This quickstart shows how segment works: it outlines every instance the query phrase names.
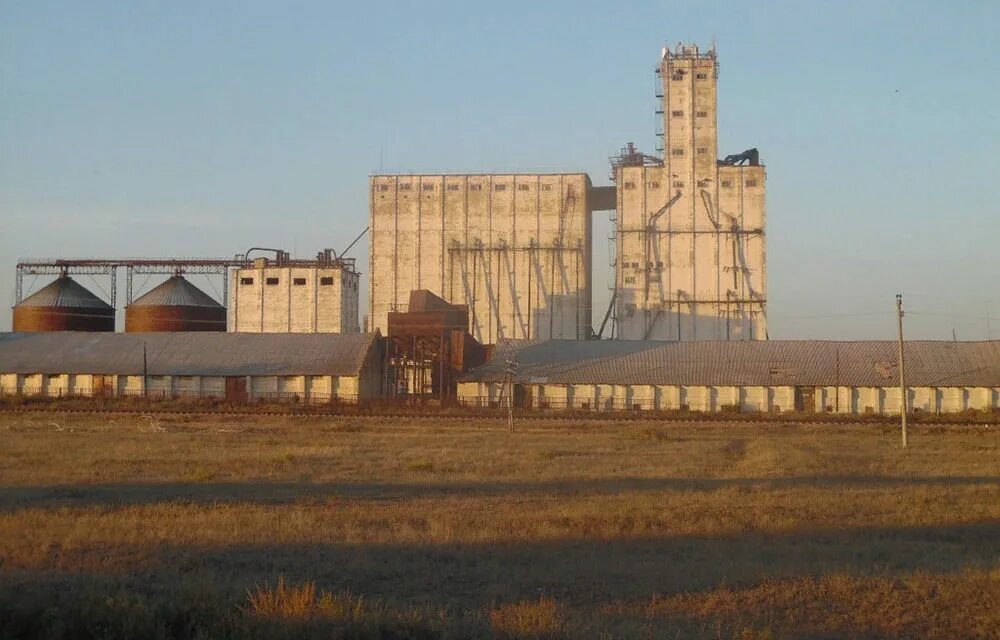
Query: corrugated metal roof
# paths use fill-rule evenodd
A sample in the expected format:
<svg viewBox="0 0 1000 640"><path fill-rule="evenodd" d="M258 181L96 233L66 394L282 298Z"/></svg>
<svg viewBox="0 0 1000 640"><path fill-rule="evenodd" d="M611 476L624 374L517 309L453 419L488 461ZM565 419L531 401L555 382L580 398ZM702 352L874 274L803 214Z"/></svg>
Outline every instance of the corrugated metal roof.
<svg viewBox="0 0 1000 640"><path fill-rule="evenodd" d="M181 276L173 276L132 302L129 306L173 306L206 307L218 308L222 306L210 296Z"/></svg>
<svg viewBox="0 0 1000 640"><path fill-rule="evenodd" d="M68 276L60 276L60 277L25 299L16 306L21 307L56 307L89 308L113 311L112 307L84 287Z"/></svg>
<svg viewBox="0 0 1000 640"><path fill-rule="evenodd" d="M542 384L717 385L754 386L784 385L845 386L898 386L896 341L776 341L708 342L596 341L555 340L542 342L507 340L497 344L488 363L463 377L464 381L496 382L503 380L505 361L517 361L517 382ZM908 386L1000 386L1000 341L964 342L930 341L910 341L905 344L906 376Z"/></svg>
<svg viewBox="0 0 1000 640"><path fill-rule="evenodd" d="M376 334L158 333L134 334L114 333L57 332L53 333L0 333L0 373L76 373L142 375L143 343L146 347L148 374L153 375L193 375L216 376L239 375L355 375L359 373L367 356L375 341Z"/></svg>

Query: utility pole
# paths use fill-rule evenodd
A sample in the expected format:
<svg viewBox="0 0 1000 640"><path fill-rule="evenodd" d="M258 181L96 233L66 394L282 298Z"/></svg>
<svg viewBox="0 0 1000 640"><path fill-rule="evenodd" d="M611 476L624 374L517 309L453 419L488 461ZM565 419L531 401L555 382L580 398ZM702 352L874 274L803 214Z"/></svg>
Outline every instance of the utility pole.
<svg viewBox="0 0 1000 640"><path fill-rule="evenodd" d="M507 400L508 408L508 426L510 432L514 432L514 418L513 414L514 396L514 384L513 380L516 373L517 363L511 360L505 361L504 377L505 385L508 391L508 396Z"/></svg>
<svg viewBox="0 0 1000 640"><path fill-rule="evenodd" d="M896 301L898 328L898 367L901 398L900 405L901 414L902 446L904 448L908 447L907 428L907 412L908 408L907 389L905 383L904 354L903 327L903 318L904 314L902 304L902 298L901 294L896 294Z"/></svg>

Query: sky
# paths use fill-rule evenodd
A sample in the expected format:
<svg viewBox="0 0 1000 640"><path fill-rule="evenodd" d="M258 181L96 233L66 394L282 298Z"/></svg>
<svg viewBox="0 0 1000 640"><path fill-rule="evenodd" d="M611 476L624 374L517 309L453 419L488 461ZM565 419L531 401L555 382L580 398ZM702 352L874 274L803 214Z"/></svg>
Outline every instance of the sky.
<svg viewBox="0 0 1000 640"><path fill-rule="evenodd" d="M976 340L1000 337L1000 37L1000 4L994 1L668 2L380 2L65 2L0 0L0 302L14 304L15 262L26 257L231 256L253 246L278 246L306 258L326 247L342 250L367 224L367 177L374 172L586 171L596 184L608 184L608 157L630 140L651 153L655 146L654 68L665 42L718 43L720 156L757 146L767 170L768 321L771 339L882 339L896 337L895 293L904 295L906 338ZM594 219L594 318L598 325L608 302L607 212ZM83 286L107 294L108 281L80 276ZM365 272L368 245L362 240L351 252ZM222 284L193 277L194 282L216 297ZM10 330L10 312L0 313L0 331ZM46 282L28 277L31 292Z"/></svg>

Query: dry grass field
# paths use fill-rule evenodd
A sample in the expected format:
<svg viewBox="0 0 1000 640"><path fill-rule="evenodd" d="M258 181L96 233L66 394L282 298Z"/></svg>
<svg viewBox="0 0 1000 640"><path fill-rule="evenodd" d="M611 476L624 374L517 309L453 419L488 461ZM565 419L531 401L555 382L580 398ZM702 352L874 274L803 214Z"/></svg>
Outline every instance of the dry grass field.
<svg viewBox="0 0 1000 640"><path fill-rule="evenodd" d="M0 414L0 633L3 637L188 638L466 638L1000 638L1000 426L914 428L910 450L900 450L896 429L883 426L812 426L793 424L532 423L509 434L502 422L357 418L147 419Z"/></svg>

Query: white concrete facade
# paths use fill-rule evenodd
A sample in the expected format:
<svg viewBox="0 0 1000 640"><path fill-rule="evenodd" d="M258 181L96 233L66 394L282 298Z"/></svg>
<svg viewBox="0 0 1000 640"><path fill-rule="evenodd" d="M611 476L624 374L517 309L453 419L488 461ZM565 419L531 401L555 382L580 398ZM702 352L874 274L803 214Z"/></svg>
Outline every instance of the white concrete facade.
<svg viewBox="0 0 1000 640"><path fill-rule="evenodd" d="M386 332L388 312L404 309L411 290L426 289L453 304L469 304L472 335L482 343L494 343L500 338L583 339L591 333L591 212L588 205L589 176L582 174L552 174L542 175L382 175L370 177L370 245L368 330Z"/></svg>
<svg viewBox="0 0 1000 640"><path fill-rule="evenodd" d="M675 385L525 384L526 406L542 409L628 410L724 412L729 411L777 413L795 411L796 386ZM847 415L899 415L899 387L808 387L814 393L812 405L803 407L798 411ZM908 387L908 398L911 411L940 414L968 411L1000 411L1000 387ZM458 388L458 402L473 406L486 406L500 402L502 382L460 382Z"/></svg>
<svg viewBox="0 0 1000 640"><path fill-rule="evenodd" d="M239 269L233 272L230 299L230 330L235 332L258 333L359 333L359 274L340 265L276 266L261 261L252 268Z"/></svg>
<svg viewBox="0 0 1000 640"><path fill-rule="evenodd" d="M0 374L0 395L63 397L81 396L136 397L147 395L151 397L225 398L227 376L148 375L144 383L142 375L59 374ZM238 376L245 379L245 388L250 398L320 402L338 401L351 402L377 398L380 394L377 370L374 375L346 376L317 375L283 376Z"/></svg>
<svg viewBox="0 0 1000 640"><path fill-rule="evenodd" d="M616 168L617 202L615 230L616 338L632 340L742 340L766 338L765 167L718 164L717 97L716 91L718 66L714 51L700 52L697 47L685 45L673 51L665 49L658 69L663 91L663 166L623 166Z"/></svg>

